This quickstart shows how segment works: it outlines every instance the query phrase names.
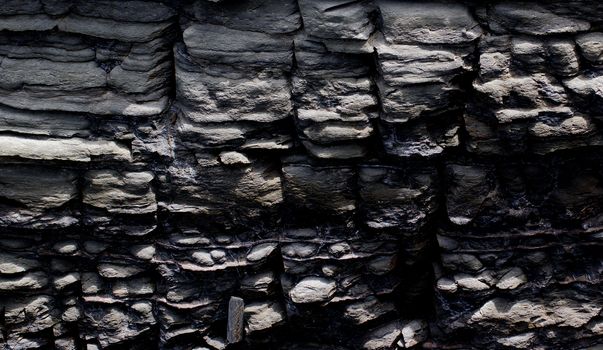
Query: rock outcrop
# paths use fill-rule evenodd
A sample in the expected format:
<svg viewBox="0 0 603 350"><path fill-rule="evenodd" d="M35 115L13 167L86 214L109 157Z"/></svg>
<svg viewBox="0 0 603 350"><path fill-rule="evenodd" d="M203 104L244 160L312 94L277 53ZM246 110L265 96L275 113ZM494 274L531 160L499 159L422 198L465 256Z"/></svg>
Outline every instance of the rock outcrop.
<svg viewBox="0 0 603 350"><path fill-rule="evenodd" d="M0 0L0 342L2 349L488 349L600 349L603 336L603 5L594 0L548 1L258 0Z"/></svg>

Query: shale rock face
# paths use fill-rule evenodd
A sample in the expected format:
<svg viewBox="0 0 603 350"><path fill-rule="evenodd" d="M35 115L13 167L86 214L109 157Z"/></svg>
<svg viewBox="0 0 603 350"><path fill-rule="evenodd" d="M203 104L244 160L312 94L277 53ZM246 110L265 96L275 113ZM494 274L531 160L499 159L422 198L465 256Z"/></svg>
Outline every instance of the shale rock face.
<svg viewBox="0 0 603 350"><path fill-rule="evenodd" d="M603 337L603 5L595 0L512 1L296 0L0 0L0 342L2 349L479 349L600 349Z"/></svg>

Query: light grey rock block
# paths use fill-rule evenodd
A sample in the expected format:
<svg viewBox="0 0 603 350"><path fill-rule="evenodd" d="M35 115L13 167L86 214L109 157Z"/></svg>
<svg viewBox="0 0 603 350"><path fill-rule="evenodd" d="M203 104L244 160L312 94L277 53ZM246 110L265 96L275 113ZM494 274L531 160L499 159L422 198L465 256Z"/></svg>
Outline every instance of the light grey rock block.
<svg viewBox="0 0 603 350"><path fill-rule="evenodd" d="M576 42L578 45L583 56L589 61L596 65L600 65L603 64L603 33L597 32L580 35L576 37Z"/></svg>
<svg viewBox="0 0 603 350"><path fill-rule="evenodd" d="M488 301L473 313L468 323L481 322L491 322L495 320L510 324L525 322L533 328L539 328L554 325L577 328L584 325L599 313L603 306L600 300L596 299L585 303L579 303L571 298L560 297L547 300L523 300L511 301L499 298Z"/></svg>
<svg viewBox="0 0 603 350"><path fill-rule="evenodd" d="M142 273L144 270L137 266L133 265L129 265L109 263L103 263L98 265L98 273L103 277L109 279L127 278Z"/></svg>
<svg viewBox="0 0 603 350"><path fill-rule="evenodd" d="M590 29L590 23L587 21L580 20L558 15L546 9L542 6L538 4L528 3L501 3L492 6L489 10L491 20L489 23L491 29L497 32L515 32L532 35L544 35L581 32Z"/></svg>
<svg viewBox="0 0 603 350"><path fill-rule="evenodd" d="M447 4L436 2L402 2L390 0L376 1L383 20L383 32L387 41L391 43L451 44L467 44L479 38L482 33L482 29L472 16L468 7L461 4Z"/></svg>
<svg viewBox="0 0 603 350"><path fill-rule="evenodd" d="M244 309L245 319L245 329L246 335L257 331L261 331L269 329L279 325L286 321L286 316L284 308L277 303L268 301L269 302L256 302L247 304Z"/></svg>
<svg viewBox="0 0 603 350"><path fill-rule="evenodd" d="M399 321L394 321L380 326L370 331L362 345L362 349L373 350L379 350L391 348L394 346L398 338L400 337L402 329L401 325Z"/></svg>
<svg viewBox="0 0 603 350"><path fill-rule="evenodd" d="M305 31L312 36L319 38L330 39L359 40L367 40L370 34L376 29L371 19L371 13L375 8L367 1L330 0L326 1L310 0L299 0L299 5L304 24Z"/></svg>
<svg viewBox="0 0 603 350"><path fill-rule="evenodd" d="M10 291L30 291L37 290L43 288L47 286L49 281L47 275L42 272L31 272L20 276L4 276L0 277L0 290L5 292Z"/></svg>
<svg viewBox="0 0 603 350"><path fill-rule="evenodd" d="M10 90L0 89L0 103L14 108L34 110L48 110L52 111L56 110L60 110L68 112L81 112L105 115L146 116L153 116L161 113L167 108L168 102L168 96L161 97L156 100L146 101L139 101L135 98L130 96L124 96L111 91L101 90L66 92L56 91L51 88L33 87L31 89L25 90Z"/></svg>
<svg viewBox="0 0 603 350"><path fill-rule="evenodd" d="M84 190L83 195L83 203L90 205L94 207L104 209L111 213L130 214L143 214L153 212L157 210L157 206L155 198L155 194L149 183L155 178L152 172L119 172L111 170L97 170L86 173L85 178L88 184Z"/></svg>
<svg viewBox="0 0 603 350"><path fill-rule="evenodd" d="M131 154L129 149L112 141L90 140L75 138L66 139L52 138L43 139L4 135L0 135L0 157L15 157L32 160L54 160L78 162L88 162L101 159L130 162L131 160Z"/></svg>
<svg viewBox="0 0 603 350"><path fill-rule="evenodd" d="M329 300L332 297L336 290L336 285L334 281L318 277L306 277L296 284L289 292L290 297L293 302L302 304L306 303L325 302Z"/></svg>
<svg viewBox="0 0 603 350"><path fill-rule="evenodd" d="M410 320L412 321L405 322L402 326L402 338L398 342L398 346L401 346L403 348L411 348L416 346L428 339L428 326L426 321L420 320Z"/></svg>
<svg viewBox="0 0 603 350"><path fill-rule="evenodd" d="M396 309L393 303L380 301L374 297L369 297L365 299L346 306L344 316L352 320L357 324L364 324L368 322L373 321L391 313L394 313Z"/></svg>
<svg viewBox="0 0 603 350"><path fill-rule="evenodd" d="M34 259L28 258L24 256L20 256L16 254L0 253L0 274L7 275L16 274L32 270L33 269L39 267L39 263Z"/></svg>

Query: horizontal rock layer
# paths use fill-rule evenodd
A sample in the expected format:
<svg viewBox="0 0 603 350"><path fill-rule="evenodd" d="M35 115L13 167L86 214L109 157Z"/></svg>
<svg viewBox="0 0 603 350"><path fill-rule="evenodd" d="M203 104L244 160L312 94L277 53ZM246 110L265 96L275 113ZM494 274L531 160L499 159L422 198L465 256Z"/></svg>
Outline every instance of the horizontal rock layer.
<svg viewBox="0 0 603 350"><path fill-rule="evenodd" d="M603 246L603 5L593 0L516 2L359 0L173 0L6 0L0 6L0 345L7 349L594 349L603 342Z"/></svg>

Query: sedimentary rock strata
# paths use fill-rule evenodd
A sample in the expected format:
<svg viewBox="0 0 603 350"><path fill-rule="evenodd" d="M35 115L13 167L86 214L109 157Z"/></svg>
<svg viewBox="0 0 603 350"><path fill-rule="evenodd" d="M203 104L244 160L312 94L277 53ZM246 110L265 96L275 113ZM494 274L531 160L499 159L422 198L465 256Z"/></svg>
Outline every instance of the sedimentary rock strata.
<svg viewBox="0 0 603 350"><path fill-rule="evenodd" d="M603 5L594 0L550 1L478 1L310 0L6 0L0 3L0 338L2 349L407 349L597 349L603 342L602 240L603 236Z"/></svg>

